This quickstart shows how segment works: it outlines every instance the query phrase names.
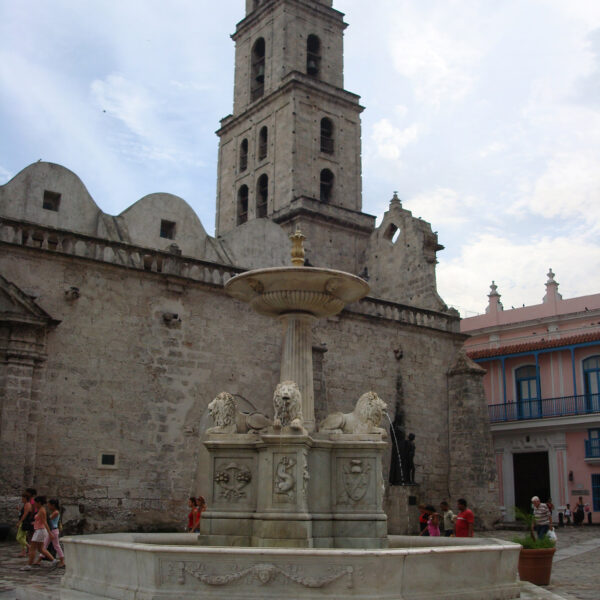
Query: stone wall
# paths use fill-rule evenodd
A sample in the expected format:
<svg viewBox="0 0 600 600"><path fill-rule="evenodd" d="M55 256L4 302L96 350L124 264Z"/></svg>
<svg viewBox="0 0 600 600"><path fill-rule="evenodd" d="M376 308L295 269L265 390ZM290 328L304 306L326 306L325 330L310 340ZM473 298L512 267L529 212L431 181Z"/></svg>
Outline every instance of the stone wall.
<svg viewBox="0 0 600 600"><path fill-rule="evenodd" d="M3 442L32 457L33 472L1 480L2 511L0 520L10 520L14 502L22 486L34 484L40 491L60 497L68 508L64 519L78 531L173 528L183 527L186 497L207 489L206 453L200 439L208 424L207 403L223 389L237 396L242 409L256 409L272 414L271 395L279 376L281 333L279 323L253 313L248 307L224 295L221 282L206 281L33 247L2 242L0 271L7 279L36 297L36 303L61 324L48 330L44 381L39 383L39 410L19 429L3 433ZM403 375L407 430L417 433L417 474L422 500L436 502L449 496L449 462L457 462L469 478L487 459L472 455L453 460L454 446L447 441L464 432L448 430L449 400L456 412L471 411L478 391L464 386L468 399L447 393L446 374L454 362L464 337L456 332L457 320L446 315L366 298L336 317L319 322L314 329L314 345L325 352L317 374L320 401L330 410L350 411L361 393L373 388L393 409L398 373ZM491 511L491 502L476 480L472 494ZM100 454L115 454L115 468L98 466ZM23 438L23 432L38 437L34 451ZM69 298L64 291L77 287L78 298ZM476 442L486 436L484 427ZM11 473L2 463L1 473Z"/></svg>

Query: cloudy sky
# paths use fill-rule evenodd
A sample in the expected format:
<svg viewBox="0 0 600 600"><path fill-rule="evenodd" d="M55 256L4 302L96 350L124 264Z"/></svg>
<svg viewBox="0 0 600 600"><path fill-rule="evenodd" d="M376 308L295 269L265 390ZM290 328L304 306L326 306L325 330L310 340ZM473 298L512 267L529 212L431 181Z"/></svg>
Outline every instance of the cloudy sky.
<svg viewBox="0 0 600 600"><path fill-rule="evenodd" d="M600 292L600 0L334 0L334 7L346 14L345 88L363 97L363 211L381 216L396 189L405 207L432 223L446 249L439 254L438 283L443 298L466 314L484 311L491 280L496 280L506 308L541 302L547 271L552 266L565 298ZM244 14L244 0L18 0L0 0L0 185L37 159L60 163L78 174L102 210L115 215L147 193L162 191L180 195L195 208L208 232L214 232L218 120L232 111L233 45L229 37Z"/></svg>

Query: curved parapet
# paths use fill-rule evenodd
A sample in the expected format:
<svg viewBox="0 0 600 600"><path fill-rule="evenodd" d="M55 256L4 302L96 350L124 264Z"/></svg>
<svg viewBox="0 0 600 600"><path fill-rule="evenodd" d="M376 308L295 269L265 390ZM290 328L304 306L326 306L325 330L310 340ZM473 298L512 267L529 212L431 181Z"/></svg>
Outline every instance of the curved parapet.
<svg viewBox="0 0 600 600"><path fill-rule="evenodd" d="M10 218L90 235L96 235L98 219L101 211L78 176L68 169L60 165L48 162L39 162L29 165L3 186L0 186L0 215Z"/></svg>

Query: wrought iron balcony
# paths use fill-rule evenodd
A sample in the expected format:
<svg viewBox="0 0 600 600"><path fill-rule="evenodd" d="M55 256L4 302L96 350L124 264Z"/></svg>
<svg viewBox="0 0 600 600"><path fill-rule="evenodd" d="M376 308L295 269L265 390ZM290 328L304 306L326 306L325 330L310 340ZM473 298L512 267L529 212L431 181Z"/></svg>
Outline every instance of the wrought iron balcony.
<svg viewBox="0 0 600 600"><path fill-rule="evenodd" d="M574 416L600 413L600 394L584 394L584 395L560 397L537 400L537 399L525 401L490 405L488 407L491 423L500 422L551 418L555 417Z"/></svg>
<svg viewBox="0 0 600 600"><path fill-rule="evenodd" d="M585 459L600 459L600 438L591 439L585 440Z"/></svg>

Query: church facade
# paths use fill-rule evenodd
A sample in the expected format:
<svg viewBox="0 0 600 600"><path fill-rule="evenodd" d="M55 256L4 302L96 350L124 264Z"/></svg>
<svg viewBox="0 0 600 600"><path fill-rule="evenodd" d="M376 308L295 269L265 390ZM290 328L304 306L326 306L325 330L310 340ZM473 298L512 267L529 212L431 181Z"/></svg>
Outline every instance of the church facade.
<svg viewBox="0 0 600 600"><path fill-rule="evenodd" d="M361 394L371 389L387 402L392 419L401 410L406 431L416 433L415 486L389 487L386 504L391 528L403 532L408 501L433 502L467 497L484 526L496 519L496 473L482 380L484 371L465 357L458 313L446 306L435 290L436 253L442 249L429 224L412 216L395 194L378 228L374 216L362 212L360 97L343 89L343 15L332 7L332 0L247 0L245 18L236 27L234 110L220 125L215 237L208 235L194 211L183 199L165 193L146 196L115 217L102 212L77 175L59 165L42 162L28 166L0 189L0 520L11 521L21 489L32 486L63 501L68 529L81 532L182 527L187 497L210 490L203 433L211 424L206 406L221 390L234 394L241 409L272 413L272 394L280 376L281 326L226 295L222 287L229 278L249 268L289 265L289 234L299 226L306 237L307 264L344 270L368 279L371 295L313 327L314 396L317 422L333 410L350 411Z"/></svg>

